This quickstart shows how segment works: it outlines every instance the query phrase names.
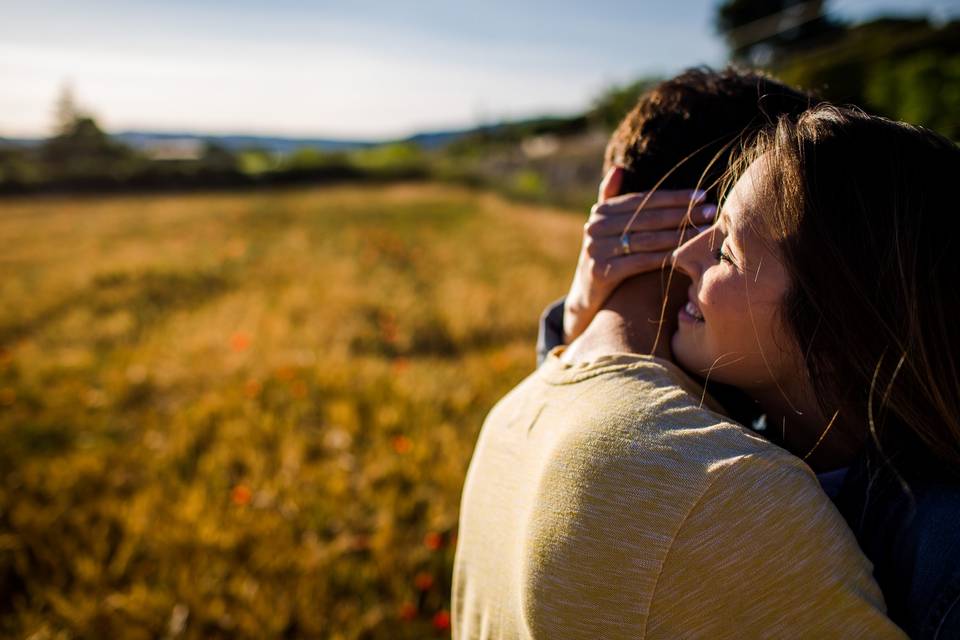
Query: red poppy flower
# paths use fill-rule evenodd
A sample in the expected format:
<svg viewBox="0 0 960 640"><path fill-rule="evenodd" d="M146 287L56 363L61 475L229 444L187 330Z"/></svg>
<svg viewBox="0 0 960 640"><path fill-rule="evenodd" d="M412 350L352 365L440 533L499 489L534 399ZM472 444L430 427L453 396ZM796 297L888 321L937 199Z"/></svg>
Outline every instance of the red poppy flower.
<svg viewBox="0 0 960 640"><path fill-rule="evenodd" d="M246 350L250 347L252 340L250 335L243 331L237 331L232 334L230 338L230 346L233 351L238 352L242 352Z"/></svg>
<svg viewBox="0 0 960 640"><path fill-rule="evenodd" d="M399 608L398 614L400 619L406 621L413 620L417 614L417 607L412 603L408 601L402 603Z"/></svg>
<svg viewBox="0 0 960 640"><path fill-rule="evenodd" d="M412 441L407 436L401 435L395 435L392 440L392 445L396 453L401 454L407 454L412 448Z"/></svg>
<svg viewBox="0 0 960 640"><path fill-rule="evenodd" d="M244 388L244 395L250 398L254 398L258 396L262 390L262 386L260 382L254 379L250 379L245 383Z"/></svg>
<svg viewBox="0 0 960 640"><path fill-rule="evenodd" d="M451 621L449 612L445 610L441 610L434 615L432 621L434 628L441 631L449 629Z"/></svg>
<svg viewBox="0 0 960 640"><path fill-rule="evenodd" d="M434 578L430 573L423 571L415 575L414 584L419 591L426 591L433 587L434 583Z"/></svg>
<svg viewBox="0 0 960 640"><path fill-rule="evenodd" d="M234 486L231 492L231 499L233 503L239 506L244 506L250 503L252 496L251 490L245 485L241 484Z"/></svg>
<svg viewBox="0 0 960 640"><path fill-rule="evenodd" d="M443 545L442 535L440 533L431 531L424 536L424 545L429 549L433 551L439 550Z"/></svg>

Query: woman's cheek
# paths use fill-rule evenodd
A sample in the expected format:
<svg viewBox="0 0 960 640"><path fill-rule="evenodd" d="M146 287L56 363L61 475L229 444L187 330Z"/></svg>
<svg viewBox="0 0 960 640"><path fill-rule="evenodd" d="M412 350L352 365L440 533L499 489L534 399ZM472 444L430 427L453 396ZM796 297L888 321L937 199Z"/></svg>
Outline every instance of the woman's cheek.
<svg viewBox="0 0 960 640"><path fill-rule="evenodd" d="M729 320L730 316L744 313L742 295L738 296L736 288L729 278L711 276L704 278L704 283L699 293L699 303L706 322L724 326Z"/></svg>
<svg viewBox="0 0 960 640"><path fill-rule="evenodd" d="M760 345L772 370L775 375L793 375L799 363L804 362L799 350L783 323L776 304L768 303L759 305L757 316L758 333L764 342Z"/></svg>

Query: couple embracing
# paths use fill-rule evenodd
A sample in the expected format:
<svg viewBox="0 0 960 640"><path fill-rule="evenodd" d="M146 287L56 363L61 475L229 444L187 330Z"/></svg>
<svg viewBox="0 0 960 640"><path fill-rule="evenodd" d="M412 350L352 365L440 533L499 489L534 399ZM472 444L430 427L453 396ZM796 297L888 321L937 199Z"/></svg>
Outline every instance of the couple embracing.
<svg viewBox="0 0 960 640"><path fill-rule="evenodd" d="M833 638L960 638L960 333L955 322L960 308L960 242L951 227L958 208L952 190L960 169L960 148L930 131L818 102L811 96L753 72L691 70L652 89L623 121L608 145L599 202L591 212L571 291L541 319L541 366L494 407L481 430L463 490L452 596L454 638Z"/></svg>

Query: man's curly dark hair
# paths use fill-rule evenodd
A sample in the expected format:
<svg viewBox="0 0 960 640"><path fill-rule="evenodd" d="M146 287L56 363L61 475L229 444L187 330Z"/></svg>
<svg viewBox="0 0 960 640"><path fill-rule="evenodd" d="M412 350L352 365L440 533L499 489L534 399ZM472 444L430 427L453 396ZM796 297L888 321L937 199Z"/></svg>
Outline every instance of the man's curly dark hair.
<svg viewBox="0 0 960 640"><path fill-rule="evenodd" d="M685 189L700 184L709 189L714 200L717 195L716 184L745 141L762 128L776 122L781 115L797 116L818 101L812 94L790 87L760 72L729 68L716 72L708 68L693 68L656 85L641 97L632 111L625 117L612 135L605 152L604 172L614 165L625 168L621 193L650 190L666 174L671 173L661 184L662 188Z"/></svg>

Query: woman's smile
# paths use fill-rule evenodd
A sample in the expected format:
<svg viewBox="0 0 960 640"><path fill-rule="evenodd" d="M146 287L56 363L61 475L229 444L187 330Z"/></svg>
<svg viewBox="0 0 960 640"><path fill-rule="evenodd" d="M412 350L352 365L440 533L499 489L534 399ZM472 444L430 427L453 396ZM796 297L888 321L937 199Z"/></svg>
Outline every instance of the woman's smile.
<svg viewBox="0 0 960 640"><path fill-rule="evenodd" d="M681 308L678 315L680 322L693 323L702 323L704 320L702 313L696 303L691 300L689 300L684 307Z"/></svg>

